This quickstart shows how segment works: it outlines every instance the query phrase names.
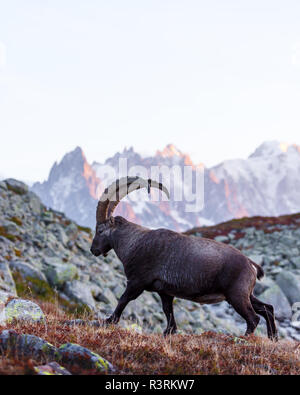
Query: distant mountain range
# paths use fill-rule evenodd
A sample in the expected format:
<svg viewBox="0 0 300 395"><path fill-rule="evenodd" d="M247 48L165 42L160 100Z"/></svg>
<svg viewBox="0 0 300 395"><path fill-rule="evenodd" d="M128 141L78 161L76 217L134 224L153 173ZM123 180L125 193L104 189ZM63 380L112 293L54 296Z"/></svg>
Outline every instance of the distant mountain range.
<svg viewBox="0 0 300 395"><path fill-rule="evenodd" d="M173 200L153 202L148 199L146 191L135 192L140 198L139 200L127 198L120 203L115 213L123 216L132 221L151 227L165 227L177 230L185 230L197 226L214 224L234 218L257 215L272 216L300 212L300 146L283 144L275 141L262 143L248 159L239 159L227 160L209 169L202 164L197 165L193 163L188 155L183 153L171 144L151 157L143 157L135 152L133 148L126 149L103 162L88 163L81 148L77 147L74 151L66 154L60 162L53 165L47 181L33 184L32 189L42 200L47 205L64 213L79 223L93 228L95 224L95 215L97 199L109 182L113 180L113 176L109 170L118 169L120 160L127 159L127 167L138 166L149 169L153 166L175 166L183 170L184 166L191 166L193 178L198 171L202 172L204 179L204 209L197 213L186 212L185 207L186 202ZM174 177L171 187L178 188L178 180ZM195 187L184 184L185 189Z"/></svg>

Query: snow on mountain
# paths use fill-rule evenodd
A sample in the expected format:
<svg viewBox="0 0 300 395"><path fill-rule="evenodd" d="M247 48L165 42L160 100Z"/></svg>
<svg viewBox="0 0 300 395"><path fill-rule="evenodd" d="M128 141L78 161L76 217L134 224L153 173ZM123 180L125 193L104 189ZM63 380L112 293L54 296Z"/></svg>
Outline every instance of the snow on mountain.
<svg viewBox="0 0 300 395"><path fill-rule="evenodd" d="M45 204L65 213L81 224L94 227L97 199L107 185L117 177L127 175L129 170L136 174L146 177L151 176L156 179L159 175L153 176L151 170L162 166L178 169L166 182L171 190L171 201L164 201L162 195L157 191L153 191L149 197L145 190L134 192L120 203L115 213L135 222L154 228L165 227L177 230L185 230L194 226L215 224L229 219L257 215L281 215L300 211L300 147L272 141L263 143L246 159L227 160L211 168L206 168L201 164L196 166L189 157L171 144L151 157L142 157L131 147L102 162L94 162L91 166L87 161L82 151L78 146L73 152L67 153L60 163L55 163L46 182L34 184L32 188L41 198ZM204 175L204 209L198 213L186 212L186 201L177 201L174 197L182 189L191 194L195 185L185 180L184 185L178 174L183 171L184 166L191 166L193 178L201 170ZM153 200L159 196L158 202Z"/></svg>
<svg viewBox="0 0 300 395"><path fill-rule="evenodd" d="M298 146L284 144L276 142L266 142L261 145L248 159L244 160L239 159L226 161L207 170L205 186L205 217L216 223L233 218L238 218L244 216L264 215L268 216L273 215L275 216L300 211L300 150Z"/></svg>
<svg viewBox="0 0 300 395"><path fill-rule="evenodd" d="M170 179L162 177L163 181L174 196L176 192L185 191L185 196L189 196L186 191L189 185L184 185L183 170L184 166L190 166L194 175L198 167L194 165L188 155L184 154L173 145L169 144L162 152L158 151L153 157L143 157L134 151L132 147L128 149L124 149L122 153L116 153L113 157L106 160L104 164L94 162L92 166L98 177L102 181L105 186L109 184L117 178L127 175L139 175L145 178L150 177L158 181L161 174L151 172L156 170L158 171L164 167L170 169L176 168L182 171L178 176L174 175L171 170ZM159 197L159 192L153 191L149 197L146 190L134 192L123 200L116 209L115 214L125 216L130 214L130 219L136 222L153 228L163 226L178 230L186 229L199 223L198 217L194 216L190 213L185 212L186 201L175 201L171 199L170 201L164 201L163 195L158 201L154 201ZM115 168L115 172L111 171Z"/></svg>

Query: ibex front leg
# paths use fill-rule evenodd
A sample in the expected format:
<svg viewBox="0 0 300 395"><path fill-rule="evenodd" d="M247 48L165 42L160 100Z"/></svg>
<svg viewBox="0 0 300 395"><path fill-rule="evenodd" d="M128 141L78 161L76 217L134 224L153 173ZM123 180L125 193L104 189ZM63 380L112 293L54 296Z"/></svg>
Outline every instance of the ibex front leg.
<svg viewBox="0 0 300 395"><path fill-rule="evenodd" d="M111 323L115 324L119 322L122 313L125 308L130 301L134 300L139 296L141 295L144 290L144 288L138 288L132 284L128 283L126 289L124 293L121 297L115 310L111 316L107 319L104 321L108 324L112 324Z"/></svg>

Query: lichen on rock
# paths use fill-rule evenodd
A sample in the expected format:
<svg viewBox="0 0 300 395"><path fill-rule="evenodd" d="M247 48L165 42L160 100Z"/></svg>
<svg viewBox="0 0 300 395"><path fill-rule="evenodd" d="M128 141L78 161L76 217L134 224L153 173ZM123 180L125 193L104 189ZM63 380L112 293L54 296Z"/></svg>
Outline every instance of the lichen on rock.
<svg viewBox="0 0 300 395"><path fill-rule="evenodd" d="M110 372L114 372L115 370L112 364L102 357L88 349L77 344L71 343L65 343L58 349L58 353L61 361L65 364L69 366L77 366L83 369L92 369L101 372L105 373Z"/></svg>
<svg viewBox="0 0 300 395"><path fill-rule="evenodd" d="M15 321L29 321L35 323L45 323L46 319L44 314L40 307L35 303L28 300L18 299L13 299L8 302L5 308L6 323L11 323Z"/></svg>

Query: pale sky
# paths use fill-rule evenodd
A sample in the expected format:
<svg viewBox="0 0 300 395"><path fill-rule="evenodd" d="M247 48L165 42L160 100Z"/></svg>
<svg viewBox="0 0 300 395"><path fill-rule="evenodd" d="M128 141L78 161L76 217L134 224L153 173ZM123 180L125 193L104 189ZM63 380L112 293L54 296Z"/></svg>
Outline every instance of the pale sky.
<svg viewBox="0 0 300 395"><path fill-rule="evenodd" d="M141 154L152 154L169 143L175 144L181 151L189 153L196 163L201 162L209 166L230 158L246 158L262 141L273 139L300 144L300 4L299 0L115 0L0 0L0 175L33 181L45 179L53 163L78 145L82 147L89 161L102 162L114 153L132 145Z"/></svg>

